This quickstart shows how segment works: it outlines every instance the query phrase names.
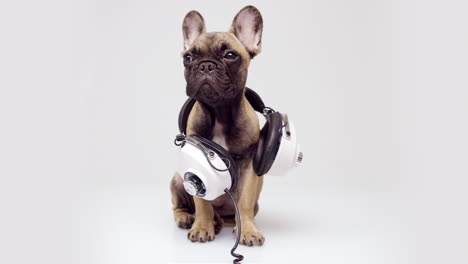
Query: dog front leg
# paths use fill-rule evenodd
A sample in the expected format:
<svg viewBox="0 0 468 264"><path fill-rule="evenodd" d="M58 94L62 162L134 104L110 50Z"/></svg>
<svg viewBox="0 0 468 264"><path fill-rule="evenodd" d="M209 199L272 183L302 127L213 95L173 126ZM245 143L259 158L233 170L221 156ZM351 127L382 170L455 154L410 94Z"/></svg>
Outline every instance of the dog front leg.
<svg viewBox="0 0 468 264"><path fill-rule="evenodd" d="M263 182L263 177L259 177L254 173L252 162L250 162L248 166L240 172L241 174L241 179L239 189L239 195L238 204L240 213L241 225L241 234L240 243L249 246L257 246L262 245L265 240L264 235L259 230L254 220L255 212L255 208Z"/></svg>
<svg viewBox="0 0 468 264"><path fill-rule="evenodd" d="M188 239L194 242L203 242L210 241L214 240L215 236L214 223L214 211L211 202L198 197L194 196L195 212L195 219L193 223L192 227L188 233Z"/></svg>

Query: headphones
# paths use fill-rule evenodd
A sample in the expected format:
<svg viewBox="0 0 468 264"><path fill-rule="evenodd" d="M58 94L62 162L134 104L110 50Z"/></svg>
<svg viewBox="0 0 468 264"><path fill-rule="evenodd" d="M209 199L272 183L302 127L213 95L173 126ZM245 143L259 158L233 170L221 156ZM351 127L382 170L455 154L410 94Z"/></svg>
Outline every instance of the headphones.
<svg viewBox="0 0 468 264"><path fill-rule="evenodd" d="M184 181L184 187L187 192L207 200L213 200L225 193L225 189L232 190L236 187L238 178L238 168L230 154L221 146L212 141L197 135L185 136L188 118L196 100L189 97L182 107L179 114L178 123L180 133L173 142L180 147L179 154L178 171ZM253 166L258 177L266 174L282 176L290 169L302 163L303 155L296 141L295 127L286 114L282 114L266 106L260 96L251 89L246 88L245 96L254 109L265 117L266 121L261 131L256 152L253 159Z"/></svg>

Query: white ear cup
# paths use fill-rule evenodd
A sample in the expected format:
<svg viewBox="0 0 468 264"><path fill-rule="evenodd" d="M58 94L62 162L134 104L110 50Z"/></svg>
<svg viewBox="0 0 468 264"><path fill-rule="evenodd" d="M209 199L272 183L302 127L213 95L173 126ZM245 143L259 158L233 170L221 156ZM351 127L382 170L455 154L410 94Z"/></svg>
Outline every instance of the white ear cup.
<svg viewBox="0 0 468 264"><path fill-rule="evenodd" d="M300 165L302 161L302 157L303 155L300 149L300 145L297 142L295 127L292 121L289 120L286 114L283 114L283 122L282 135L280 144L274 163L266 175L283 176L291 169Z"/></svg>
<svg viewBox="0 0 468 264"><path fill-rule="evenodd" d="M185 141L185 144L180 149L178 155L178 164L177 171L184 181L184 187L189 194L198 196L208 200L213 200L224 194L225 188L230 189L232 182L229 171L217 171L212 168L207 159L203 151L189 141ZM206 191L203 194L197 195L197 189L198 185L193 182L187 181L186 173L188 175L194 175L200 179ZM209 157L211 162L215 167L223 170L228 168L222 160L216 153Z"/></svg>

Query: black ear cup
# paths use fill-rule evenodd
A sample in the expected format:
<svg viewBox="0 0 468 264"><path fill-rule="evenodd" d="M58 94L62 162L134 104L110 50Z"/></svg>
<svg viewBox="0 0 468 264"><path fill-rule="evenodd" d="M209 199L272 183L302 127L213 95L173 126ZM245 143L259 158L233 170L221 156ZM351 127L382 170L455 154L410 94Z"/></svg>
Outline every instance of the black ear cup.
<svg viewBox="0 0 468 264"><path fill-rule="evenodd" d="M230 191L231 190L232 190L237 186L238 178L238 168L235 162L229 153L221 146L212 141L198 135L193 134L195 135L191 135L189 136L195 139L209 149L215 151L218 156L222 159L224 160L228 160L229 164L229 168L228 170L231 176L231 181L232 179ZM226 166L228 166L227 163Z"/></svg>
<svg viewBox="0 0 468 264"><path fill-rule="evenodd" d="M264 126L260 132L260 135L257 150L253 162L254 169L258 176L266 174L273 164L277 154L280 145L282 134L282 116L279 112L275 112L266 116L267 121Z"/></svg>
<svg viewBox="0 0 468 264"><path fill-rule="evenodd" d="M253 163L254 170L258 176L262 176L263 174L263 166L261 163L262 155L263 157L264 144L268 130L269 126L268 122L266 122L262 129L261 129L259 137L258 144L256 152L254 156Z"/></svg>

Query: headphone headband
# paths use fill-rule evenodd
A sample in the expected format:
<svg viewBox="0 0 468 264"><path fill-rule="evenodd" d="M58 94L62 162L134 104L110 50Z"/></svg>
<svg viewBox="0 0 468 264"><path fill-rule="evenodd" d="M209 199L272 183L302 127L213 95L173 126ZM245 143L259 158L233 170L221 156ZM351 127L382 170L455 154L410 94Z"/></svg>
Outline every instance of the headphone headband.
<svg viewBox="0 0 468 264"><path fill-rule="evenodd" d="M179 129L180 133L181 133L185 134L186 132L187 123L189 115L196 101L194 98L189 97L183 105L179 113L178 122ZM264 108L265 110L265 105L263 101L259 95L254 91L246 86L246 89L245 96L254 109L254 110L263 114Z"/></svg>
<svg viewBox="0 0 468 264"><path fill-rule="evenodd" d="M251 89L247 87L245 95L247 99L254 109L254 110L258 112L263 113L264 109L265 109L265 105L262 99L256 92Z"/></svg>

